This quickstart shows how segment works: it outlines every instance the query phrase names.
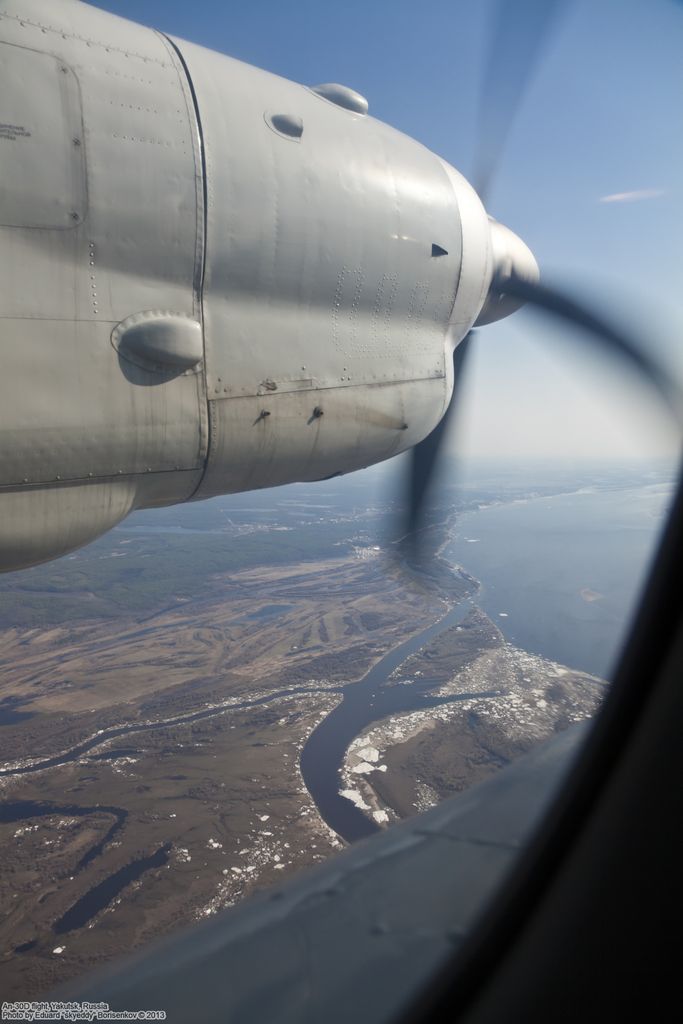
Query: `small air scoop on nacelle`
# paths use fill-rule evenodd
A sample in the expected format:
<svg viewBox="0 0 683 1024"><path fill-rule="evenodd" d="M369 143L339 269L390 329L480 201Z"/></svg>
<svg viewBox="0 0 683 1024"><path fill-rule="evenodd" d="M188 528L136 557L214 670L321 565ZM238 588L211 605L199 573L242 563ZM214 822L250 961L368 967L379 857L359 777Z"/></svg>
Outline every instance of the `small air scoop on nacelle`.
<svg viewBox="0 0 683 1024"><path fill-rule="evenodd" d="M515 233L489 216L492 263L491 262L491 276L488 293L474 326L481 326L503 319L524 305L522 299L506 294L505 285L513 276L527 282L534 284L538 282L540 277L538 265L530 249Z"/></svg>

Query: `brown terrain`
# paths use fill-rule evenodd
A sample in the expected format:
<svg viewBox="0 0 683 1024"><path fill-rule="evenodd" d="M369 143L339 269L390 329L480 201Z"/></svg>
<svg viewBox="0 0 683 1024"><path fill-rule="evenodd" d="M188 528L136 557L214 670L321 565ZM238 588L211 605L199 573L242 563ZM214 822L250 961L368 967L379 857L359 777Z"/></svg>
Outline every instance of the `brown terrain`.
<svg viewBox="0 0 683 1024"><path fill-rule="evenodd" d="M171 930L205 916L326 857L342 844L320 819L298 772L298 753L309 732L339 699L334 689L361 676L382 653L443 614L445 604L437 595L374 558L345 558L214 575L199 598L176 600L166 594L164 609L144 617L93 618L48 628L10 628L0 635L0 700L8 700L17 720L3 726L0 903L0 990L5 999L35 999L54 985ZM67 763L30 772L32 766L92 740L96 743ZM113 727L158 724L99 742L97 732ZM207 708L211 715L189 723L177 720Z"/></svg>
<svg viewBox="0 0 683 1024"><path fill-rule="evenodd" d="M65 981L175 929L190 925L329 856L344 845L320 816L300 776L299 753L313 729L341 698L341 687L360 679L381 656L441 618L450 605L476 590L476 581L437 558L444 536L433 532L427 574L409 574L376 546L348 548L338 556L206 573L214 544L233 558L241 542L208 536L195 543L203 558L193 571L186 539L165 562L158 538L137 544L114 536L108 554L91 548L55 573L12 579L0 596L0 616L10 623L0 635L0 733L2 740L0 827L0 991L4 999L37 999ZM417 684L447 702L375 723L351 744L344 773L348 792L380 825L409 816L493 773L555 731L594 713L605 684L513 648L484 614L474 607L460 625L447 629L401 664L386 685ZM373 749L374 764L358 775L359 749ZM100 572L99 597L90 596L86 580Z"/></svg>
<svg viewBox="0 0 683 1024"><path fill-rule="evenodd" d="M344 779L382 823L409 817L484 780L555 733L594 715L607 689L604 680L567 668L509 645L496 625L479 609L474 607L463 623L444 632L402 664L391 679L397 687L419 677L429 681L431 694L468 696L463 700L375 723L353 742L347 757ZM371 753L374 770L359 773L357 765L369 767L367 757Z"/></svg>

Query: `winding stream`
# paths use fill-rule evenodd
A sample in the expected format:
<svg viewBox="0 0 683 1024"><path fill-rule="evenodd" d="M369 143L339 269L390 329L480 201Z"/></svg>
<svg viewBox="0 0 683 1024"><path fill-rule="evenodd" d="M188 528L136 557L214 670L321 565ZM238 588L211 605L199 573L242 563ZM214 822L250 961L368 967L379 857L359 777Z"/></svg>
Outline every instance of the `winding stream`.
<svg viewBox="0 0 683 1024"><path fill-rule="evenodd" d="M314 692L336 692L335 689L322 691L299 687L271 693L264 697L177 716L163 721L133 724L106 729L75 746L68 751L30 764L0 769L0 775L13 776L28 774L75 762L84 754L115 738L131 734L203 720L233 711L266 704L283 697ZM54 934L62 934L83 926L114 900L120 892L150 869L162 866L168 861L171 845L167 843L150 855L135 860L121 868L90 889L71 906L53 925ZM122 808L102 805L88 806L32 801L0 801L0 823L13 823L28 819L53 815L73 817L97 813L112 814L115 820L106 832L80 859L74 870L74 874L81 871L97 857L123 826L127 818L127 811ZM120 748L94 755L95 759L102 760L138 752L132 748ZM37 945L38 940L31 940L15 948L14 952L21 954L29 951Z"/></svg>
<svg viewBox="0 0 683 1024"><path fill-rule="evenodd" d="M13 823L32 818L56 815L64 817L80 817L92 814L105 814L113 816L115 820L105 834L83 854L73 870L74 874L78 873L100 854L106 844L110 842L125 823L128 813L125 809L116 806L100 805L87 806L72 804L56 804L48 802L25 801L0 802L0 823Z"/></svg>
<svg viewBox="0 0 683 1024"><path fill-rule="evenodd" d="M233 711L266 704L283 697L305 693L338 692L338 688L320 689L300 687L275 692L256 699L214 707L195 712L191 712L160 721L131 724L104 729L67 751L42 760L0 769L0 776L19 776L44 770L76 761L85 753L113 739L133 733L163 729L168 727L200 721Z"/></svg>
<svg viewBox="0 0 683 1024"><path fill-rule="evenodd" d="M64 752L27 763L0 767L0 777L25 775L67 764L119 737L196 722L293 696L317 693L341 693L341 701L314 729L301 751L300 764L304 782L324 821L343 839L351 843L379 830L379 826L340 793L340 772L349 744L372 724L386 717L467 699L471 694L435 698L426 679L415 679L408 685L392 685L388 678L409 657L438 635L463 621L475 602L505 621L499 623L511 642L559 661L576 662L578 653L557 648L558 636L548 628L547 619L576 622L573 629L563 631L571 645L586 637L586 622L599 632L601 652L606 627L613 628L609 602L631 594L656 536L655 499L647 491L639 502L618 491L511 502L461 517L458 535L450 540L446 551L449 562L463 562L488 585L473 599L465 599L436 622L387 652L359 681L329 688L293 687L253 699L180 714L162 721L140 722L106 728ZM80 897L52 927L59 935L83 926L145 872L167 862L170 848L167 844L117 870ZM128 814L123 808L16 801L0 803L0 822L15 822L47 815L82 816L96 812L113 815L112 825L83 855L74 870L80 872L95 860L125 823ZM0 707L0 724L11 724L28 716L17 700L4 700ZM137 753L134 747L122 745L90 755L99 761ZM584 641L583 669L596 671L587 637ZM274 615L284 607L273 603L254 616ZM17 953L27 952L39 942L36 938L15 948ZM627 594L623 577L628 562L633 577ZM623 630L624 612L619 604L618 631ZM529 579L528 565L535 565L537 578ZM477 698L498 696L498 691L476 694Z"/></svg>
<svg viewBox="0 0 683 1024"><path fill-rule="evenodd" d="M77 761L83 755L115 738L203 720L229 712L270 703L280 698L301 694L342 692L342 700L311 733L301 752L301 769L304 781L323 819L346 841L351 842L378 831L379 826L339 793L339 773L348 745L370 724L389 715L424 709L469 698L472 694L461 694L455 697L435 697L429 694L430 682L416 679L411 685L386 685L391 674L410 656L439 634L462 621L472 607L470 600L464 600L440 619L386 653L358 682L322 690L300 687L275 692L260 698L183 714L163 721L123 725L106 729L64 752L26 765L0 768L0 776L16 776L37 772ZM149 869L163 865L168 859L170 843L149 855L124 866L84 894L53 926L54 933L61 934L84 925L103 909L128 885ZM126 812L119 808L45 804L18 801L1 805L0 820L15 821L47 814L82 815L95 811L112 813L116 817L112 827L82 858L76 870L81 870L95 858L125 822ZM100 759L132 752L132 747L94 755ZM497 691L476 694L479 698L497 696ZM32 949L32 943L27 943L16 952Z"/></svg>

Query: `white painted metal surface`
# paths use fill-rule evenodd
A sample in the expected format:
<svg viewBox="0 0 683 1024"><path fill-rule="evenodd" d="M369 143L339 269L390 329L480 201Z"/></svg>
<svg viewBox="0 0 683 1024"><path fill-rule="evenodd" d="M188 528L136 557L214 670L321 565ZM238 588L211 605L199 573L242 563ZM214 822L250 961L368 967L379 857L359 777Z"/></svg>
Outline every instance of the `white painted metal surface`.
<svg viewBox="0 0 683 1024"><path fill-rule="evenodd" d="M365 99L346 86L324 85L318 92L71 0L0 0L0 378L0 570L15 568L62 553L98 535L134 508L342 473L383 460L419 442L439 422L452 392L452 351L478 316L498 261L485 211L466 180L423 146L369 116Z"/></svg>

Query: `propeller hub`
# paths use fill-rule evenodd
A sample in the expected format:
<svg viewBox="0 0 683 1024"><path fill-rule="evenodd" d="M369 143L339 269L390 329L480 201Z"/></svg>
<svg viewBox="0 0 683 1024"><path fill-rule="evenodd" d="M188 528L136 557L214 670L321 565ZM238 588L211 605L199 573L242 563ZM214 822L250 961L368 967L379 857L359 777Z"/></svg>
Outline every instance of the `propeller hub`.
<svg viewBox="0 0 683 1024"><path fill-rule="evenodd" d="M525 303L521 298L506 294L505 285L514 277L530 284L538 283L540 276L538 265L530 249L516 234L489 216L491 263L491 274L487 295L474 326L480 326L503 319L521 307Z"/></svg>

